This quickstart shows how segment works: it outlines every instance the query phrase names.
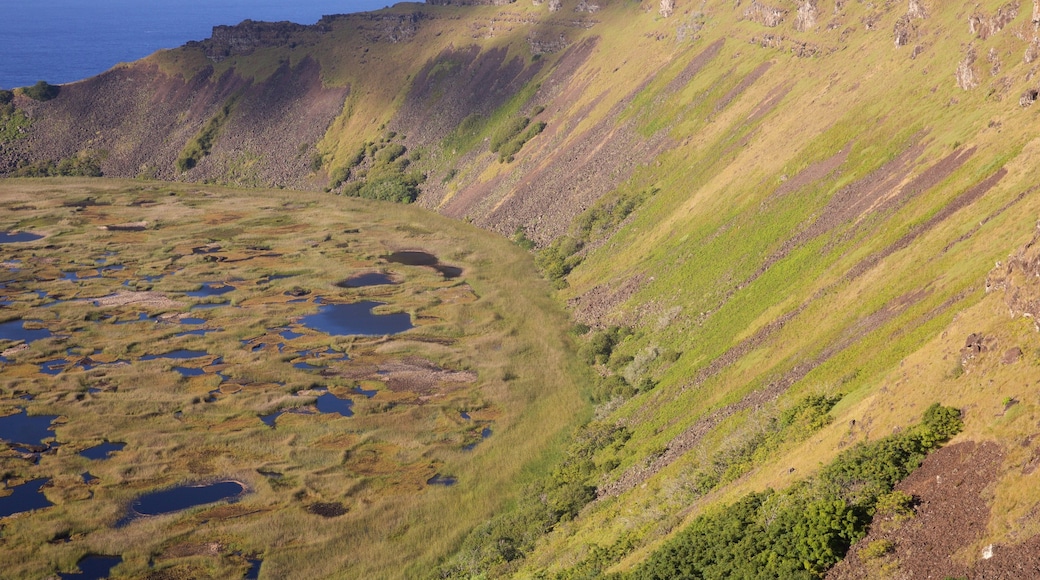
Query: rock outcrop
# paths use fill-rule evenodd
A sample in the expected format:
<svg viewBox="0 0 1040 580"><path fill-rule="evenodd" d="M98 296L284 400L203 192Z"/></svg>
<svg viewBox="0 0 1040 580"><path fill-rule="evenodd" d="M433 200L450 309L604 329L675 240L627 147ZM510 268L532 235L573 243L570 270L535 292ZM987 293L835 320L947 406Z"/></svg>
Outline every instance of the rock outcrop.
<svg viewBox="0 0 1040 580"><path fill-rule="evenodd" d="M986 292L1002 291L1011 316L1021 316L1033 318L1036 328L1040 332L1040 258L1040 223L1034 237L1020 249L1009 256L1005 264L998 263L988 276L986 282Z"/></svg>

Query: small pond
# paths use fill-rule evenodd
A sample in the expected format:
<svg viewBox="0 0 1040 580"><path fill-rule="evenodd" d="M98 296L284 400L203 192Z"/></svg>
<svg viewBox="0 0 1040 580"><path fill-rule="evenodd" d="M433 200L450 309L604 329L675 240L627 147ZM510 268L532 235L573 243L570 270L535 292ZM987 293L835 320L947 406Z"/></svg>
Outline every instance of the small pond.
<svg viewBox="0 0 1040 580"><path fill-rule="evenodd" d="M84 450L79 453L80 456L93 460L98 460L107 459L112 453L120 451L126 446L126 443L121 443L105 442L95 446Z"/></svg>
<svg viewBox="0 0 1040 580"><path fill-rule="evenodd" d="M384 315L374 314L372 309L385 303L370 301L363 301L350 304L323 304L317 313L305 316L299 320L300 324L314 330L332 335L347 335L380 336L401 333L413 327L409 313L396 313Z"/></svg>
<svg viewBox="0 0 1040 580"><path fill-rule="evenodd" d="M185 317L178 320L179 323L185 325L201 325L206 323L206 319L197 317Z"/></svg>
<svg viewBox="0 0 1040 580"><path fill-rule="evenodd" d="M206 374L204 370L200 368L196 368L180 366L174 366L173 369L180 374L185 377L193 377L202 376Z"/></svg>
<svg viewBox="0 0 1040 580"><path fill-rule="evenodd" d="M243 578L245 580L257 580L259 576L260 569L263 561L260 559L248 559L250 566Z"/></svg>
<svg viewBox="0 0 1040 580"><path fill-rule="evenodd" d="M43 238L45 236L29 232L20 232L0 231L0 244L13 243L17 243L33 241Z"/></svg>
<svg viewBox="0 0 1040 580"><path fill-rule="evenodd" d="M11 495L0 498L0 518L37 509L41 509L53 505L40 490L50 480L44 479L36 479L14 487Z"/></svg>
<svg viewBox="0 0 1040 580"><path fill-rule="evenodd" d="M202 284L201 290L185 292L188 297L203 298L218 296L228 293L235 290L234 286L217 282L210 282Z"/></svg>
<svg viewBox="0 0 1040 580"><path fill-rule="evenodd" d="M457 483L457 478L448 475L436 474L431 478L427 480L427 485L452 486Z"/></svg>
<svg viewBox="0 0 1040 580"><path fill-rule="evenodd" d="M64 359L55 359L43 362L41 365L40 372L46 374L54 376L60 374L62 370L64 370L68 364L68 361Z"/></svg>
<svg viewBox="0 0 1040 580"><path fill-rule="evenodd" d="M111 569L123 561L122 556L88 555L78 561L77 566L81 572L71 573L60 573L59 576L62 580L99 580L109 577Z"/></svg>
<svg viewBox="0 0 1040 580"><path fill-rule="evenodd" d="M379 391L374 389L368 390L363 388L359 386L353 388L352 392L366 397L367 398L373 398Z"/></svg>
<svg viewBox="0 0 1040 580"><path fill-rule="evenodd" d="M320 413L328 414L333 413L338 413L342 416L347 417L353 416L352 406L354 402L350 399L341 399L330 393L327 393L318 397L315 403Z"/></svg>
<svg viewBox="0 0 1040 580"><path fill-rule="evenodd" d="M12 443L19 443L25 445L42 445L44 439L54 437L55 434L51 425L58 415L41 415L29 416L23 407L19 413L11 415L0 417L0 439Z"/></svg>
<svg viewBox="0 0 1040 580"><path fill-rule="evenodd" d="M245 488L241 483L234 481L225 481L204 485L185 485L161 491L146 494L140 497L131 504L130 510L133 515L151 516L175 512L201 505L212 503L226 499L236 498L245 492Z"/></svg>
<svg viewBox="0 0 1040 580"><path fill-rule="evenodd" d="M208 355L207 351L180 349L163 354L156 354L143 356L140 360L147 361L163 358L170 359L185 359L200 358Z"/></svg>
<svg viewBox="0 0 1040 580"><path fill-rule="evenodd" d="M395 284L391 276L385 273L373 272L353 276L345 280L339 282L335 285L342 288L358 288L382 285L388 285Z"/></svg>
<svg viewBox="0 0 1040 580"><path fill-rule="evenodd" d="M0 340L23 341L30 343L52 336L51 332L44 328L25 328L25 321L16 319L11 321L0 323Z"/></svg>

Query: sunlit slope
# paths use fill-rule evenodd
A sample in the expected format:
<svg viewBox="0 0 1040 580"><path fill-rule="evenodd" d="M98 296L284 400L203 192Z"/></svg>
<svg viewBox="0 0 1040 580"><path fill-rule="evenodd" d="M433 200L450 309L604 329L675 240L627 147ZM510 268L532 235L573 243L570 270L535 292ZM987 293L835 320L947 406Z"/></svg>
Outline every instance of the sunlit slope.
<svg viewBox="0 0 1040 580"><path fill-rule="evenodd" d="M618 231L597 242L565 280L578 317L593 323L631 325L638 330L614 351L611 367L635 385L650 377L657 385L628 399L610 416L635 432L600 487L601 499L547 541L529 567L557 569L591 561L628 568L679 524L717 500L734 499L743 491L786 485L805 476L853 442L883 436L912 423L934 400L966 409L967 429L958 440L997 440L1008 454L996 485L999 501L972 557L976 561L987 542L1020 543L1035 532L1009 537L1010 528L1036 526L1022 510L1040 499L1022 479L1020 442L1035 431L1036 334L1031 320L1010 316L1001 290L986 294L986 278L995 265L1032 239L1037 215L1035 117L1028 50L1034 29L1025 6L1010 22L1000 21L997 4L975 8L929 7L927 18L914 20L910 44L898 47L894 39L905 5L874 13L860 5L821 5L819 27L799 33L792 20L770 29L750 21L709 20L700 39L653 80L625 111L645 135L664 130L676 145L611 195L622 201L633 192L651 192ZM755 442L772 416L809 394L843 395L830 426L805 441L794 435L777 448L755 455ZM975 332L994 337L994 347L962 365L966 338ZM570 229L574 239L596 241L596 227ZM723 484L704 489L702 476L719 469ZM1015 346L1030 354L1001 362ZM681 74L690 66L697 68L687 83ZM969 31L972 10L983 16ZM806 41L821 48L805 54Z"/></svg>
<svg viewBox="0 0 1040 580"><path fill-rule="evenodd" d="M565 0L555 13L551 2L472 7L398 6L379 15L332 20L329 31L212 62L198 45L163 53L128 68L198 83L211 98L185 101L169 116L170 136L153 140L124 129L125 119L98 121L50 157L34 147L64 130L50 119L67 114L79 88L46 103L15 102L38 115L25 140L9 142L2 159L12 164L105 151L104 171L136 176L140 163L118 161L124 146L157 161L155 175L170 179L275 184L348 192L394 143L406 148L407 170L424 174L417 203L537 246L544 273L556 282L577 321L599 330L616 324L633 330L598 367L603 376L623 376L629 387L601 397L600 419L632 431L628 444L596 458L605 473L597 487L600 499L544 540L522 570L559 570L585 562L621 571L638 563L682 522L745 491L794 483L854 443L905 429L935 400L965 409L966 429L955 442L995 440L1004 451L989 524L972 543L1020 542L1033 534L1038 495L1020 465L1031 456L1036 419L1036 337L1028 308L1007 306L1003 288L986 293L989 272L1032 239L1037 216L1036 66L1038 9L1029 3L822 2L678 2L666 16L659 2ZM292 115L272 108L282 140L257 140L254 150L242 145L250 107L288 80L307 79L312 113L305 132L293 132ZM828 427L772 437L771 421L809 395L841 396ZM208 155L186 173L175 170L177 156L232 95L242 92ZM546 124L507 159L494 149L523 125ZM994 338L983 352L962 352L973 332ZM135 98L137 116L146 118L159 90ZM1016 346L1023 354L1004 365L1004 355Z"/></svg>

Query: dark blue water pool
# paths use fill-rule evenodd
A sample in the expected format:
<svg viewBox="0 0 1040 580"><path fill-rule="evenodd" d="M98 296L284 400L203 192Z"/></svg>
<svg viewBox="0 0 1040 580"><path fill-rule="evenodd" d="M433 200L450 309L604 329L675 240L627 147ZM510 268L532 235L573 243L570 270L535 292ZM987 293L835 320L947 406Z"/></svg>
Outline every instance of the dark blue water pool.
<svg viewBox="0 0 1040 580"><path fill-rule="evenodd" d="M195 368L179 366L174 366L173 369L180 374L185 377L192 377L203 376L206 372L200 368Z"/></svg>
<svg viewBox="0 0 1040 580"><path fill-rule="evenodd" d="M161 354L146 355L139 360L145 361L154 360L162 358L171 359L184 359L199 358L209 355L206 351L182 349Z"/></svg>
<svg viewBox="0 0 1040 580"><path fill-rule="evenodd" d="M315 403L320 413L338 413L342 416L347 417L353 416L352 406L354 402L350 399L341 399L330 393L327 393L318 397Z"/></svg>
<svg viewBox="0 0 1040 580"><path fill-rule="evenodd" d="M437 474L431 478L427 480L427 485L454 486L457 482L457 478L447 475Z"/></svg>
<svg viewBox="0 0 1040 580"><path fill-rule="evenodd" d="M121 556L88 555L76 562L80 572L74 573L60 573L59 576L62 580L100 580L109 577L111 569L123 561Z"/></svg>
<svg viewBox="0 0 1040 580"><path fill-rule="evenodd" d="M245 580L257 580L259 576L260 569L263 561L260 559L249 559L250 567L243 578Z"/></svg>
<svg viewBox="0 0 1040 580"><path fill-rule="evenodd" d="M0 439L12 443L18 443L26 445L41 445L45 439L55 436L51 423L59 416L53 415L41 415L29 416L23 407L19 413L11 415L0 417Z"/></svg>
<svg viewBox="0 0 1040 580"><path fill-rule="evenodd" d="M235 290L235 287L230 285L217 282L209 282L203 284L200 290L187 292L186 295L190 297L203 298L222 295Z"/></svg>
<svg viewBox="0 0 1040 580"><path fill-rule="evenodd" d="M263 423L273 428L274 429L277 418L285 412L285 411L280 410L273 413L266 415L261 415L260 418Z"/></svg>
<svg viewBox="0 0 1040 580"><path fill-rule="evenodd" d="M357 275L337 283L336 286L344 288L357 288L381 285L386 285L395 284L392 278L389 274L374 272Z"/></svg>
<svg viewBox="0 0 1040 580"><path fill-rule="evenodd" d="M350 304L323 304L317 313L301 318L300 324L309 328L332 335L345 335L380 336L401 333L413 327L409 313L396 313L384 315L373 314L372 309L385 303L370 301L364 301Z"/></svg>
<svg viewBox="0 0 1040 580"><path fill-rule="evenodd" d="M375 396L378 392L378 391L374 389L370 390L364 389L361 387L356 387L352 389L353 393L361 395L367 398L371 398Z"/></svg>
<svg viewBox="0 0 1040 580"><path fill-rule="evenodd" d="M108 458L112 453L120 451L126 446L126 443L121 443L105 442L98 445L81 451L79 455L92 460L100 460Z"/></svg>
<svg viewBox="0 0 1040 580"><path fill-rule="evenodd" d="M37 509L41 509L53 505L43 494L39 489L50 480L44 479L36 479L14 487L11 495L0 498L0 518Z"/></svg>
<svg viewBox="0 0 1040 580"><path fill-rule="evenodd" d="M58 374L67 367L68 361L64 359L55 359L53 360L45 361L41 366L40 373L51 375L53 376Z"/></svg>
<svg viewBox="0 0 1040 580"><path fill-rule="evenodd" d="M305 334L292 331L292 330L287 329L278 334L285 340L292 340L303 336Z"/></svg>
<svg viewBox="0 0 1040 580"><path fill-rule="evenodd" d="M16 319L11 321L0 323L0 340L23 341L29 343L53 336L50 331L42 328L38 329L28 329L24 327L25 321Z"/></svg>
<svg viewBox="0 0 1040 580"><path fill-rule="evenodd" d="M27 232L18 232L0 231L0 244L11 243L16 243L34 241L43 238L43 235Z"/></svg>
<svg viewBox="0 0 1040 580"><path fill-rule="evenodd" d="M204 485L185 485L162 491L145 494L132 503L130 509L133 514L149 516L175 512L197 506L238 497L246 490L243 485L232 480Z"/></svg>
<svg viewBox="0 0 1040 580"><path fill-rule="evenodd" d="M205 323L207 319L195 317L186 317L185 318L181 318L178 322L185 325L200 325Z"/></svg>

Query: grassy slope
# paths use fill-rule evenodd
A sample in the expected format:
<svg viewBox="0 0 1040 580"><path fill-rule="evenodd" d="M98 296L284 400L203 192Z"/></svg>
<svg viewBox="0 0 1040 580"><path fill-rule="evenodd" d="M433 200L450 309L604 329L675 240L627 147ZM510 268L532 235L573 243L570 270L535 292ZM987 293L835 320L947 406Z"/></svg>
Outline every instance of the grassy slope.
<svg viewBox="0 0 1040 580"><path fill-rule="evenodd" d="M831 427L766 462L735 483L699 500L690 487L694 473L719 448L740 440L767 408L741 412L719 426L703 444L622 497L594 503L579 519L551 536L530 563L530 569L555 569L581 560L590 545L608 546L629 534L640 547L620 567L634 563L679 523L715 501L735 498L746 490L785 485L810 473L851 441L881 436L911 422L934 400L968 409L968 428L962 439L997 439L1012 448L1038 410L1032 395L1013 417L997 416L1005 398L1037 372L1035 356L1010 369L989 362L973 376L952 376L966 335L983 328L1002 337L1001 346L1036 342L1029 323L999 314L1001 297L983 295L983 281L993 264L1030 239L1039 203L1032 194L1003 214L998 210L1036 182L1032 126L1037 111L1017 104L1029 68L1020 60L1031 28L1024 12L1002 32L975 44L980 55L993 47L1004 65L995 78L984 64L979 88L962 92L952 78L967 41L965 7L934 7L910 46L895 47L890 33L902 6L891 6L871 32L861 25L868 8L850 2L837 17L832 3L820 3L820 27L798 34L788 22L775 31L741 20L724 5L708 5L709 23L701 39L679 51L627 112L651 131L665 127L679 146L659 157L659 165L636 174L627 188L658 186L662 191L571 275L564 297L577 297L594 286L640 274L653 278L632 298L613 312L616 320L634 322L641 331L621 349L632 356L653 345L683 352L678 362L650 367L659 387L629 401L611 415L636 431L613 478L660 452L676 435L709 413L788 376L799 363L818 363L774 403L782 408L806 393L844 393ZM954 151L976 150L958 169L892 211L851 215L790 251L755 278L756 271L791 238L811 225L837 191L866 177L917 140L922 147L903 183ZM885 250L1002 166L1010 173L978 200L943 219L851 281L842 279L862 259ZM1005 541L1013 516L1002 512L1014 496L1016 515L1040 501L1022 482L1010 459L997 491L1000 500L985 541ZM743 339L801 305L794 318L713 377L695 385L697 373ZM720 36L727 40L720 54L679 93L661 98L663 88L690 58ZM848 144L850 153L838 171L776 199L770 195L804 168L838 153ZM747 42L767 32L840 49L833 54L804 59ZM773 66L732 102L719 106L742 78L766 60ZM772 95L784 95L778 107L759 119L754 112ZM990 214L997 214L966 240L953 243ZM914 60L909 57L916 42L927 48ZM998 4L986 3L978 12L992 15ZM830 31L823 27L832 17L841 25ZM846 27L851 30L843 46L837 36ZM868 427L849 430L850 419ZM978 388L987 381L1003 387Z"/></svg>

